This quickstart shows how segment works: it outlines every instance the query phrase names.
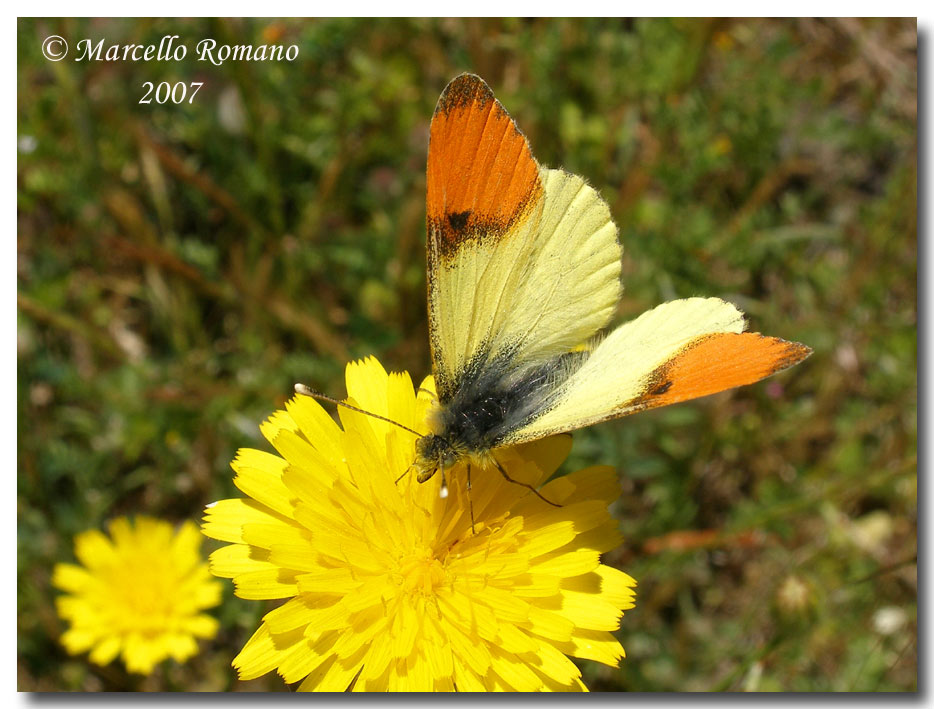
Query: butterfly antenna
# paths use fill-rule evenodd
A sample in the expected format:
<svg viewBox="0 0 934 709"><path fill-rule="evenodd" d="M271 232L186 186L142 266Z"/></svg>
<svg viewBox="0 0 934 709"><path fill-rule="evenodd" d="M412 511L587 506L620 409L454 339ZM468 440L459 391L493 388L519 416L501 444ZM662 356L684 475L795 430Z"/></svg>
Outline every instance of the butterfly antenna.
<svg viewBox="0 0 934 709"><path fill-rule="evenodd" d="M425 393L429 395L433 401L437 402L437 395L430 390L422 387L418 387L415 394L421 393Z"/></svg>
<svg viewBox="0 0 934 709"><path fill-rule="evenodd" d="M499 471L507 481L525 487L530 490L542 500L548 504L558 508L563 506L561 504L553 502L544 497L536 488L529 484L515 479L509 476L505 470L496 458L491 456L492 460Z"/></svg>
<svg viewBox="0 0 934 709"><path fill-rule="evenodd" d="M411 433L420 438L424 437L424 435L404 425L386 417L373 413L325 395L319 392L313 390L301 383L298 383L294 386L296 393L316 399L323 400L386 422L394 425Z"/></svg>

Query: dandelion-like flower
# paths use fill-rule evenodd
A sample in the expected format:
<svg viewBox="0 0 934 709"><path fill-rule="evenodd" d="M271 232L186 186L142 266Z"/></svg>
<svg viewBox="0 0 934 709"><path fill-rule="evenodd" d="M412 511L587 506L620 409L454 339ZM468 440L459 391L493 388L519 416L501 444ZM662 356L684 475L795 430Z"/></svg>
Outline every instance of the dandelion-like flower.
<svg viewBox="0 0 934 709"><path fill-rule="evenodd" d="M472 489L467 493L462 466L447 472L448 494L442 495L440 474L421 484L408 469L414 458L415 435L392 424L340 407L341 429L312 398L298 395L260 427L279 455L244 448L233 462L236 485L250 498L221 500L208 508L203 533L231 544L211 554L211 571L234 581L237 596L248 599L289 599L265 615L260 627L233 661L241 679L255 678L273 670L304 691L486 691L587 690L570 655L616 666L624 651L613 635L624 609L633 607L633 580L625 573L600 563L600 553L617 546L621 539L606 506L619 494L614 470L596 466L553 480L539 489L551 506L524 487L507 481L496 469L472 469ZM346 367L348 403L419 431L426 431L426 416L433 400L431 377L415 392L408 374L388 374L373 357ZM562 436L495 453L511 477L537 487L552 474L570 450L570 437Z"/></svg>
<svg viewBox="0 0 934 709"><path fill-rule="evenodd" d="M201 611L219 605L223 586L212 577L200 553L202 539L194 522L185 522L176 533L168 522L146 517L136 517L134 524L124 516L109 523L110 538L96 529L84 532L75 537L75 554L81 565L58 563L53 570L52 584L67 594L56 599L58 614L72 626L61 636L62 643L71 655L90 651L90 660L104 666L120 655L129 671L148 675L158 663L169 657L181 662L198 653L196 638L211 638L217 633L218 621Z"/></svg>

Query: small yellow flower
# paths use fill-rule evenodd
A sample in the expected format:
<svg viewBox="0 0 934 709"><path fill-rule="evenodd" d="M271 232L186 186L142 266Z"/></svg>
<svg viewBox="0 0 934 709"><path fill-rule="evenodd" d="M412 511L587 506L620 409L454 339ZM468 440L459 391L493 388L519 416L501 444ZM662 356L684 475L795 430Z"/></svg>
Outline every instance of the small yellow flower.
<svg viewBox="0 0 934 709"><path fill-rule="evenodd" d="M81 565L58 563L53 570L52 585L69 594L56 598L57 613L72 626L62 635L62 643L71 655L90 650L90 660L105 666L121 654L128 671L149 675L157 664L170 656L181 663L198 652L196 638L212 638L218 630L217 620L200 612L219 604L223 586L212 578L200 554L201 538L194 523L186 521L176 535L168 522L145 517L137 517L134 525L126 518L115 519L109 524L110 538L94 529L75 537L75 554Z"/></svg>
<svg viewBox="0 0 934 709"><path fill-rule="evenodd" d="M461 467L448 471L448 495L442 495L440 474L421 484L408 469L414 458L415 435L398 427L340 407L341 429L314 399L299 395L260 427L281 456L244 448L232 463L236 485L250 498L222 500L208 507L203 531L207 536L232 543L211 554L211 572L234 580L237 596L248 599L289 599L264 617L262 624L233 662L241 679L252 679L276 669L288 684L302 680L299 690L338 691L383 691L586 690L570 655L616 666L624 651L613 635L623 611L633 606L633 581L627 574L600 563L600 553L618 545L620 538L606 506L619 494L614 470L597 466L562 477L541 487L541 494L562 506L552 507L522 486L507 482L496 469L474 469L469 501ZM416 394L408 374L388 374L373 357L347 366L348 403L423 432L434 385L429 377ZM570 450L570 437L564 435L495 454L512 477L537 487L552 474Z"/></svg>

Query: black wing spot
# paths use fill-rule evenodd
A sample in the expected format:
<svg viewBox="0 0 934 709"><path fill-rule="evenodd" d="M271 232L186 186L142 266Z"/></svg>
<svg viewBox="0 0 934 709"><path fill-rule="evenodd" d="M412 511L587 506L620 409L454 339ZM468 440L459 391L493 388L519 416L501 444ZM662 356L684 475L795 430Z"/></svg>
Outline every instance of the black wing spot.
<svg viewBox="0 0 934 709"><path fill-rule="evenodd" d="M669 380L656 387L648 393L652 396L657 396L661 395L665 393L672 387L673 381Z"/></svg>
<svg viewBox="0 0 934 709"><path fill-rule="evenodd" d="M448 222L452 230L456 232L463 231L471 214L471 210L465 210L465 211L454 213L449 213L447 216Z"/></svg>

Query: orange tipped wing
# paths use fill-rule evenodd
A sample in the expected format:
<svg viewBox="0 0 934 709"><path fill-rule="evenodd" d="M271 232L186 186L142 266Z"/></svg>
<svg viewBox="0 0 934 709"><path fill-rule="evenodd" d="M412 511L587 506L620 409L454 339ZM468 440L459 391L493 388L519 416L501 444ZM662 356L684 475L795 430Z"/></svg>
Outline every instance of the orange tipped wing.
<svg viewBox="0 0 934 709"><path fill-rule="evenodd" d="M427 212L429 227L441 255L454 253L461 241L468 238L489 239L500 238L525 215L541 196L542 190L538 167L525 137L482 79L475 75L463 74L450 82L439 99L431 124L427 176Z"/></svg>
<svg viewBox="0 0 934 709"><path fill-rule="evenodd" d="M434 373L440 402L445 403L457 392L495 371L505 376L517 376L585 342L610 320L620 295L620 250L607 204L580 177L538 166L522 133L481 78L466 73L454 79L442 93L431 123L427 176L429 322Z"/></svg>
<svg viewBox="0 0 934 709"><path fill-rule="evenodd" d="M754 333L744 333L745 323L742 313L731 304L716 298L691 298L665 303L616 329L594 347L589 357L558 389L548 410L527 425L514 431L502 444L509 445L571 430L638 411L696 398L755 382L793 365L807 357L812 350L804 345Z"/></svg>
<svg viewBox="0 0 934 709"><path fill-rule="evenodd" d="M649 377L645 394L630 405L639 408L649 408L667 405L704 396L758 381L800 362L811 353L811 349L801 344L755 333L721 333L700 337L690 342L677 354Z"/></svg>

